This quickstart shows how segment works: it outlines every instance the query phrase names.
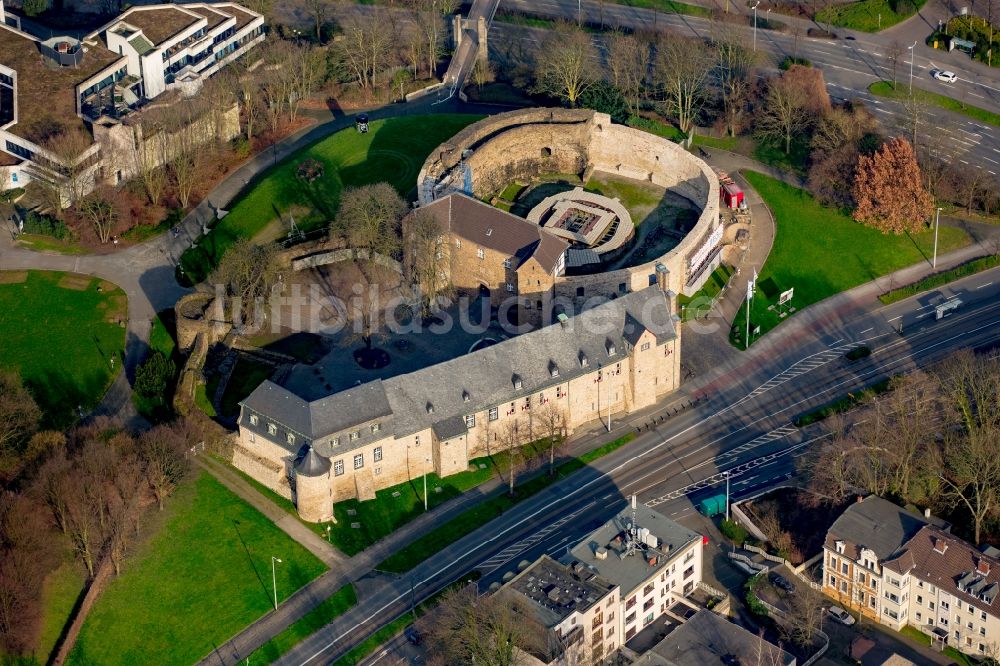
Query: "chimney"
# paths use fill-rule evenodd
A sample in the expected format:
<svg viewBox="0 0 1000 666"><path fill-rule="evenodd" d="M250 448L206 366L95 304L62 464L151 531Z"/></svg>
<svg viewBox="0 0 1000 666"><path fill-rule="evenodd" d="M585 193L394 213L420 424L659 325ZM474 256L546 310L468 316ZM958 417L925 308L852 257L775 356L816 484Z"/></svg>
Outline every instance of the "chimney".
<svg viewBox="0 0 1000 666"><path fill-rule="evenodd" d="M864 499L863 496L859 495L857 495L856 498L856 503L862 503Z"/></svg>
<svg viewBox="0 0 1000 666"><path fill-rule="evenodd" d="M608 550L602 547L596 549L595 554L595 558L600 561L607 560Z"/></svg>
<svg viewBox="0 0 1000 666"><path fill-rule="evenodd" d="M929 519L931 516L931 511L930 507L928 507L924 509L924 517Z"/></svg>
<svg viewBox="0 0 1000 666"><path fill-rule="evenodd" d="M940 554L944 554L946 552L948 545L944 540L936 536L932 537L933 541L933 547L934 551Z"/></svg>
<svg viewBox="0 0 1000 666"><path fill-rule="evenodd" d="M988 561L983 558L979 558L976 569L977 573L983 576L987 576L990 571L990 565Z"/></svg>
<svg viewBox="0 0 1000 666"><path fill-rule="evenodd" d="M653 556L648 559L648 562L649 566L656 566L658 561L657 557Z"/></svg>

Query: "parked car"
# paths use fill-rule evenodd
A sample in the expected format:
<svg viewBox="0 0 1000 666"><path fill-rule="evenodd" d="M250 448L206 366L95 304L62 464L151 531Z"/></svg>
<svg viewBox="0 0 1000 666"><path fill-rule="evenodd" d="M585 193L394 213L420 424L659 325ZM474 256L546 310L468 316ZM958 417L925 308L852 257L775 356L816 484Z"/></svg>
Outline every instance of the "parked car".
<svg viewBox="0 0 1000 666"><path fill-rule="evenodd" d="M947 70L937 70L933 72L933 77L938 80L944 82L953 83L957 80L957 76L954 72Z"/></svg>
<svg viewBox="0 0 1000 666"><path fill-rule="evenodd" d="M855 624L855 618L845 610L838 606L831 606L828 610L829 614L837 621L844 625L849 626Z"/></svg>
<svg viewBox="0 0 1000 666"><path fill-rule="evenodd" d="M789 593L794 592L795 589L793 584L783 576L775 573L770 573L768 577L769 582L774 586L779 588Z"/></svg>

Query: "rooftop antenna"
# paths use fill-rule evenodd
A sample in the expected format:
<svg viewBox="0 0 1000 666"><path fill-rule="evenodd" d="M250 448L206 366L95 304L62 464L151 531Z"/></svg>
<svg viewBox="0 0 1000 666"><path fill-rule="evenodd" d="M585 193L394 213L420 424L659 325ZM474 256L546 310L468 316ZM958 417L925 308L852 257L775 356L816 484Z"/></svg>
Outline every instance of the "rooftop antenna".
<svg viewBox="0 0 1000 666"><path fill-rule="evenodd" d="M637 546L637 541L638 531L636 523L636 510L637 508L636 495L631 495L631 503L632 515L630 523L626 531L624 549L620 557L623 559L635 553Z"/></svg>

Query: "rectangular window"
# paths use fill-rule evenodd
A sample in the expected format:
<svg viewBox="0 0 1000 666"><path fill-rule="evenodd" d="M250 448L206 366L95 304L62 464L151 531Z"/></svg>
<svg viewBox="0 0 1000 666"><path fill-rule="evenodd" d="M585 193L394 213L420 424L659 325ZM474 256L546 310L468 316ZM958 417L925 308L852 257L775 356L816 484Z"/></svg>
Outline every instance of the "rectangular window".
<svg viewBox="0 0 1000 666"><path fill-rule="evenodd" d="M626 610L628 610L634 607L636 603L636 597L634 596L627 600L626 605ZM626 620L627 623L630 620Z"/></svg>
<svg viewBox="0 0 1000 666"><path fill-rule="evenodd" d="M380 424L376 423L371 425L370 429L372 433L376 433L380 431Z"/></svg>
<svg viewBox="0 0 1000 666"><path fill-rule="evenodd" d="M374 462L380 462L382 459L382 447L375 447L373 451L373 458Z"/></svg>
<svg viewBox="0 0 1000 666"><path fill-rule="evenodd" d="M635 622L636 616L636 614L637 613L633 612L626 616L625 621L626 626L631 624Z"/></svg>
<svg viewBox="0 0 1000 666"><path fill-rule="evenodd" d="M847 574L848 572L848 564L849 563L846 562L842 563L841 570L843 574Z"/></svg>
<svg viewBox="0 0 1000 666"><path fill-rule="evenodd" d="M375 467L374 472L375 475L380 475L381 473L381 467Z"/></svg>
<svg viewBox="0 0 1000 666"><path fill-rule="evenodd" d="M419 435L415 435L414 442L415 442L415 446L419 447L420 445L420 437Z"/></svg>
<svg viewBox="0 0 1000 666"><path fill-rule="evenodd" d="M650 342L646 342L641 345L640 350L641 351L647 351L650 347Z"/></svg>
<svg viewBox="0 0 1000 666"><path fill-rule="evenodd" d="M257 426L258 422L258 417L255 415L250 415L249 420L251 425Z"/></svg>
<svg viewBox="0 0 1000 666"><path fill-rule="evenodd" d="M922 605L923 601L922 597L921 595L917 595L916 599L916 603L919 605Z"/></svg>
<svg viewBox="0 0 1000 666"><path fill-rule="evenodd" d="M273 423L269 423L268 426L268 431L269 435L275 435L277 429L275 424Z"/></svg>
<svg viewBox="0 0 1000 666"><path fill-rule="evenodd" d="M493 407L489 409L488 416L488 421L496 421L498 418L498 407Z"/></svg>
<svg viewBox="0 0 1000 666"><path fill-rule="evenodd" d="M363 454L358 454L354 456L354 468L359 469L363 467L364 463L363 458Z"/></svg>
<svg viewBox="0 0 1000 666"><path fill-rule="evenodd" d="M511 269L512 264L510 259L505 259L503 262L504 267L509 269L510 267Z"/></svg>
<svg viewBox="0 0 1000 666"><path fill-rule="evenodd" d="M693 575L693 566L684 570L683 574L683 578L686 579Z"/></svg>
<svg viewBox="0 0 1000 666"><path fill-rule="evenodd" d="M637 629L633 627L626 632L626 642L632 638L635 634Z"/></svg>
<svg viewBox="0 0 1000 666"><path fill-rule="evenodd" d="M649 595L654 589L654 583L653 585L652 583L645 586L643 592L644 595Z"/></svg>
<svg viewBox="0 0 1000 666"><path fill-rule="evenodd" d="M360 431L355 431L350 433L349 437L351 441L354 441L360 438Z"/></svg>
<svg viewBox="0 0 1000 666"><path fill-rule="evenodd" d="M506 283L505 288L507 292L514 292L514 285L510 283Z"/></svg>
<svg viewBox="0 0 1000 666"><path fill-rule="evenodd" d="M254 443L255 441L255 434L251 432L251 433L248 434L248 438L251 443Z"/></svg>
<svg viewBox="0 0 1000 666"><path fill-rule="evenodd" d="M471 414L465 416L466 427L470 429L475 427L475 414Z"/></svg>
<svg viewBox="0 0 1000 666"><path fill-rule="evenodd" d="M344 474L344 464L342 460L337 460L334 464L334 470L335 476L339 476Z"/></svg>
<svg viewBox="0 0 1000 666"><path fill-rule="evenodd" d="M289 432L286 436L286 440L288 444L293 445L295 442L295 435Z"/></svg>
<svg viewBox="0 0 1000 666"><path fill-rule="evenodd" d="M330 442L332 446L338 446L340 442L339 436L331 439L331 442Z"/></svg>
<svg viewBox="0 0 1000 666"><path fill-rule="evenodd" d="M654 599L649 599L644 603L643 610L646 611L653 607L654 603Z"/></svg>
<svg viewBox="0 0 1000 666"><path fill-rule="evenodd" d="M483 248L479 248L477 251L477 255L479 259L483 259L485 258L485 254Z"/></svg>

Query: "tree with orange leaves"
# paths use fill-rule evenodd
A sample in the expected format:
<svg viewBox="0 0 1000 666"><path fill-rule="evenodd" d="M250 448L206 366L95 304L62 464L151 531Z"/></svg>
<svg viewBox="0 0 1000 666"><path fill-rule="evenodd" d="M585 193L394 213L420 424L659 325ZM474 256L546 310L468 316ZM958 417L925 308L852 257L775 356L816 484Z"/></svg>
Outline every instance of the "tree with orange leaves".
<svg viewBox="0 0 1000 666"><path fill-rule="evenodd" d="M853 215L855 220L876 228L887 234L915 233L922 230L933 208L933 199L923 186L921 172L911 145L907 140L898 137L885 142L872 156L860 155L853 191L857 206Z"/></svg>

